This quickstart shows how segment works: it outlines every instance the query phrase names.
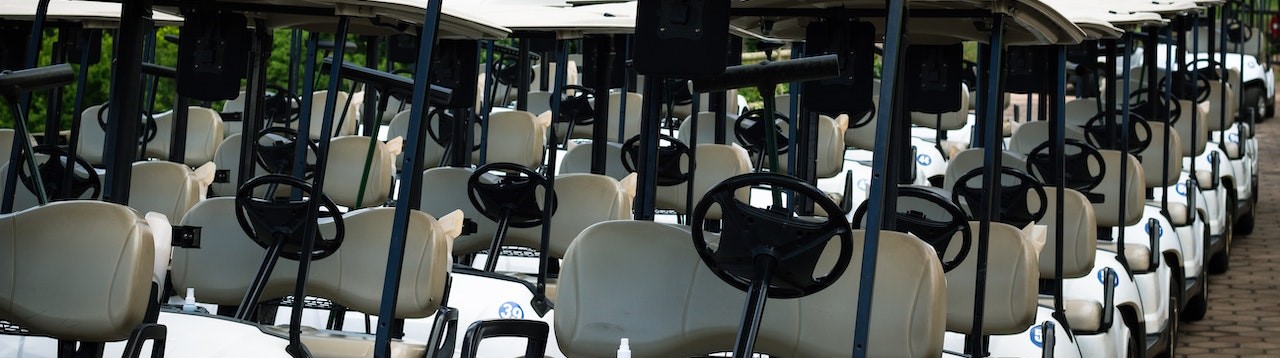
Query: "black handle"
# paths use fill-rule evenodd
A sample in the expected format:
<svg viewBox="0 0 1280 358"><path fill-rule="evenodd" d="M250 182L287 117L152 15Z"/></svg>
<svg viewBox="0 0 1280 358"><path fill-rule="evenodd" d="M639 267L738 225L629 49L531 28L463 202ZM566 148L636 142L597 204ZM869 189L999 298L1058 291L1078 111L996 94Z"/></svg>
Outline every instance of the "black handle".
<svg viewBox="0 0 1280 358"><path fill-rule="evenodd" d="M4 91L4 95L15 94L21 91L36 91L61 86L75 81L75 73L70 64L61 64L14 71L0 72L0 91Z"/></svg>
<svg viewBox="0 0 1280 358"><path fill-rule="evenodd" d="M839 65L838 56L834 54L825 55L751 65L742 65L727 67L723 73L711 77L693 80L693 91L701 93L719 91L745 87L755 87L762 84L774 84L792 82L801 82L834 78L839 76Z"/></svg>

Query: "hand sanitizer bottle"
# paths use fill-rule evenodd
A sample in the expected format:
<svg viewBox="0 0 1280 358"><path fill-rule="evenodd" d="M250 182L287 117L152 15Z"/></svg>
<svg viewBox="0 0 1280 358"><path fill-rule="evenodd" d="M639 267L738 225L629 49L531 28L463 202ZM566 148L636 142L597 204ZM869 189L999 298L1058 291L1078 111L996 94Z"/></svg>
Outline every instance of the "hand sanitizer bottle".
<svg viewBox="0 0 1280 358"><path fill-rule="evenodd" d="M194 288L187 288L187 291L182 308L182 311L187 312L196 312L197 310L196 302L195 297Z"/></svg>
<svg viewBox="0 0 1280 358"><path fill-rule="evenodd" d="M631 358L632 356L628 338L621 338L621 342L619 348L618 347L616 358Z"/></svg>

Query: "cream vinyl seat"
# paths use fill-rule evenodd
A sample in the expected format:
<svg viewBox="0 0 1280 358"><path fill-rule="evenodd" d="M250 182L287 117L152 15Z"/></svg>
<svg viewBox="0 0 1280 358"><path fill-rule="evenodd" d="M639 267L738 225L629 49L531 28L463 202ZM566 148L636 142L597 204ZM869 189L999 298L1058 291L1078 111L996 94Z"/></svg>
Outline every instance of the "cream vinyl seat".
<svg viewBox="0 0 1280 358"><path fill-rule="evenodd" d="M1221 82L1210 80L1209 93L1208 99L1204 102L1199 103L1199 106L1205 110L1209 131L1215 132L1224 130L1234 125L1237 100L1235 90L1229 86L1225 88L1221 87ZM1222 120L1221 113L1225 113L1225 126ZM1225 91L1225 103L1222 99L1222 95Z"/></svg>
<svg viewBox="0 0 1280 358"><path fill-rule="evenodd" d="M224 124L219 114L211 109L197 106L190 106L188 110L188 127L186 133L186 146L184 156L184 164L193 167L197 167L214 160L217 148L224 138ZM169 159L173 128L176 115L172 110L155 116L157 127L156 137L148 143L145 149L145 154L153 158L165 160Z"/></svg>
<svg viewBox="0 0 1280 358"><path fill-rule="evenodd" d="M88 107L80 113L80 131L77 146L77 154L91 164L95 166L100 166L104 164L105 137L106 135L98 121L99 111L102 111L102 117L107 119L108 111L102 109L104 105L101 104Z"/></svg>
<svg viewBox="0 0 1280 358"><path fill-rule="evenodd" d="M347 102L351 95L344 91L338 91L333 114L332 137L352 135L356 133L357 121L357 114L360 108L359 104L353 101L348 107ZM307 133L308 139L317 140L321 137L322 121L326 104L327 90L322 90L312 93L311 112L311 119ZM297 128L301 121L289 123L289 128Z"/></svg>
<svg viewBox="0 0 1280 358"><path fill-rule="evenodd" d="M953 190L958 179L973 170L979 170L984 168L985 153L983 148L971 148L960 152L953 157L948 161L944 176L943 189L949 191ZM1025 155L1011 151L1002 151L1002 155L1001 162L1004 167L1013 168L1019 170L1025 170L1027 159ZM1031 208L1036 208L1036 206L1028 206Z"/></svg>
<svg viewBox="0 0 1280 358"><path fill-rule="evenodd" d="M1035 148L1053 137L1049 135L1052 124L1047 121L1030 121L1022 124L1015 129L1008 144L1008 151L1019 153L1025 155L1030 155ZM1065 126L1064 138L1072 140L1085 141L1085 135L1081 128L1073 126Z"/></svg>
<svg viewBox="0 0 1280 358"><path fill-rule="evenodd" d="M714 186L731 177L752 172L752 168L746 150L736 145L699 144L696 149L696 171L694 176L693 191L694 204L699 200ZM680 214L687 214L685 210L693 205L686 206L687 193L689 182L669 186L657 186L655 196L655 208L671 209ZM749 194L749 188L742 188L736 191L735 196L740 199L746 199ZM719 208L712 208L708 213L707 219L719 219ZM688 163L681 162L681 169L687 171Z"/></svg>
<svg viewBox="0 0 1280 358"><path fill-rule="evenodd" d="M195 288L202 302L237 306L248 288L265 251L243 234L234 216L234 198L213 198L194 208L184 224L202 227L206 236L200 249L174 248L173 275L175 289ZM380 207L357 210L344 215L347 239L331 256L313 262L307 284L308 294L327 298L354 311L369 313L378 312L395 208ZM456 214L439 220L419 211L411 210L402 276L395 318L421 318L434 314L447 294L445 290L449 266L448 242L461 231L461 215ZM367 335L344 332L304 329L303 341L319 357L371 357L373 342ZM262 297L263 301L292 294L297 267L295 261L281 259L267 282ZM426 348L422 345L397 341L392 344L397 356L420 355ZM333 224L320 223L321 236L332 236ZM268 331L284 332L285 327L267 327Z"/></svg>
<svg viewBox="0 0 1280 358"><path fill-rule="evenodd" d="M514 163L529 168L537 168L542 165L547 138L547 129L550 124L550 114L536 118L531 112L517 111L494 112L490 117L486 162L481 164L504 162ZM472 163L480 163L480 151L475 151L471 153ZM479 145L479 135L475 144Z"/></svg>
<svg viewBox="0 0 1280 358"><path fill-rule="evenodd" d="M622 93L615 93L611 91L609 95L608 112L607 140L611 142L622 143L640 133L641 112L643 96L638 93L630 92L626 93L627 103L627 110L625 116L624 138L618 138L617 130L619 126L619 119L618 114L621 109ZM593 135L594 125L575 125L571 138L582 138L591 139ZM563 129L556 133L564 133Z"/></svg>
<svg viewBox="0 0 1280 358"><path fill-rule="evenodd" d="M352 209L383 205L390 196L393 178L395 173L394 162L396 155L388 145L374 138L363 136L345 136L335 138L331 141L323 191L337 204ZM369 171L365 174L366 163Z"/></svg>
<svg viewBox="0 0 1280 358"><path fill-rule="evenodd" d="M591 169L591 153L595 144L593 141L572 146L568 149L560 163L559 173L563 174L572 173L590 173ZM621 161L622 151L622 145L618 143L606 142L605 157L606 163L605 174L617 180L621 180L631 173L626 170Z"/></svg>
<svg viewBox="0 0 1280 358"><path fill-rule="evenodd" d="M686 117L680 124L677 135L677 139L686 144L695 143L690 138L692 131L692 124L696 119L698 127L696 143L703 144L715 143L715 113L703 111L696 116ZM737 119L736 115L730 114L726 116L726 122L724 136L726 144L734 143L740 145L737 141L733 131L733 122Z"/></svg>
<svg viewBox="0 0 1280 358"><path fill-rule="evenodd" d="M452 248L454 254L459 255L469 254L488 248L497 230L497 223L487 219L471 204L467 191L467 183L474 170L469 168L451 167L445 166L425 170L422 175L421 210L429 215L445 215L456 210L461 210L464 216L476 224L476 231L468 235L460 236L454 240Z"/></svg>
<svg viewBox="0 0 1280 358"><path fill-rule="evenodd" d="M143 322L149 302L155 255L151 229L135 211L125 206L99 201L62 201L31 209L0 216L0 260L7 263L0 268L0 318L24 327L34 333L72 341L95 342L117 341L129 338L132 331ZM68 225L68 220L74 220L74 225Z"/></svg>
<svg viewBox="0 0 1280 358"><path fill-rule="evenodd" d="M564 257L565 253L575 237L588 227L600 222L631 219L631 204L635 190L635 175L621 182L610 177L596 174L579 173L559 175L555 180L557 191L557 208L552 217L550 244L548 252L551 257ZM541 246L542 225L526 228L509 228L503 245L522 246L536 249ZM485 218L477 218L474 220L488 220Z"/></svg>
<svg viewBox="0 0 1280 358"><path fill-rule="evenodd" d="M213 162L215 166L226 173L227 182L214 182L209 186L212 196L235 196L237 188L235 183L238 177L240 168L240 157L243 133L236 133L228 136L219 144L213 158ZM255 162L256 173L265 173L265 170Z"/></svg>
<svg viewBox="0 0 1280 358"><path fill-rule="evenodd" d="M1021 333L1034 324L1038 305L1039 259L1046 233L1043 226L1031 225L1023 229L999 222L991 222L989 229L989 254L987 261L985 308L982 330L984 334L1010 334ZM970 256L962 261L959 266L945 274L947 285L947 331L970 333L973 327L977 271L978 250L969 250ZM959 245L952 245L948 250L947 257L953 257L958 253ZM975 221L969 223L971 231L977 236L979 223Z"/></svg>
<svg viewBox="0 0 1280 358"><path fill-rule="evenodd" d="M959 94L961 103L961 108L956 111L948 112L940 114L935 114L919 112L911 112L910 117L913 125L918 126L949 131L963 128L968 123L969 117L969 91L967 85L961 83L961 90Z"/></svg>
<svg viewBox="0 0 1280 358"><path fill-rule="evenodd" d="M440 165L444 154L444 148L429 137L419 143L423 148L423 154L419 158L423 163L423 167L430 168ZM387 138L408 138L408 127L411 116L411 110L404 110L394 115L394 118L390 119L390 123L387 130ZM401 169L403 158L403 153L395 155L394 162L397 171Z"/></svg>
<svg viewBox="0 0 1280 358"><path fill-rule="evenodd" d="M1164 136L1168 128L1162 123L1149 123L1152 130L1151 144L1141 154L1144 177L1144 181L1147 187L1157 189L1176 185L1183 176L1183 145L1179 133L1175 130L1168 133L1169 141L1165 142ZM1168 203L1169 207L1170 222L1182 226L1190 222L1189 212L1185 202L1178 202L1172 201ZM1163 176L1167 166L1169 176L1166 181ZM1159 147L1160 143L1166 144L1164 150ZM1159 204L1159 200L1153 203ZM1166 157L1165 153L1170 153Z"/></svg>
<svg viewBox="0 0 1280 358"><path fill-rule="evenodd" d="M1092 193L1102 193L1103 199L1101 203L1093 203L1094 210L1099 228L1124 227L1135 225L1141 221L1144 211L1146 187L1145 174L1140 162L1133 156L1114 150L1099 150L1103 157L1106 170L1102 183ZM1141 244L1127 243L1124 250L1126 256L1132 270L1138 272L1146 271L1152 254L1151 248ZM1111 251L1118 251L1114 242L1108 241L1098 244L1104 249ZM1128 170L1127 182L1121 191L1120 170ZM1127 196L1122 218L1119 199L1122 194Z"/></svg>
<svg viewBox="0 0 1280 358"><path fill-rule="evenodd" d="M1063 192L1063 233L1062 240L1064 249L1062 253L1063 268L1062 275L1063 279L1080 278L1088 275L1093 271L1097 250L1097 225L1092 206L1084 195L1072 189L1066 188ZM1071 328L1078 332L1096 332L1103 328L1103 311L1107 309L1097 298L1064 297L1065 314ZM1056 272L1055 261L1058 254L1055 243L1058 239L1055 234L1057 227L1057 188L1047 185L1046 190L1048 201L1045 219L1040 222L1046 227L1047 237L1045 248L1040 253L1039 270L1041 278L1054 278ZM1052 297L1047 295L1040 298L1040 304L1048 306L1053 306Z"/></svg>
<svg viewBox="0 0 1280 358"><path fill-rule="evenodd" d="M745 293L724 283L705 266L691 245L690 231L681 226L644 221L612 221L591 226L576 239L566 255L561 273L554 326L559 347L566 355L576 357L614 357L620 337L630 339L632 347L644 347L643 355L658 357L687 357L731 350L739 327ZM933 249L912 235L881 231L871 323L869 356L937 357L941 354L947 293L941 268ZM755 350L769 355L803 357L830 357L851 355L861 266L854 261L834 285L804 298L768 300ZM864 231L853 230L855 258L860 256Z"/></svg>
<svg viewBox="0 0 1280 358"><path fill-rule="evenodd" d="M133 163L130 188L129 206L141 212L155 212L163 214L173 222L180 222L188 210L206 197L208 187L212 182L216 169L216 164L208 163L194 170L182 164L165 161L141 161Z"/></svg>

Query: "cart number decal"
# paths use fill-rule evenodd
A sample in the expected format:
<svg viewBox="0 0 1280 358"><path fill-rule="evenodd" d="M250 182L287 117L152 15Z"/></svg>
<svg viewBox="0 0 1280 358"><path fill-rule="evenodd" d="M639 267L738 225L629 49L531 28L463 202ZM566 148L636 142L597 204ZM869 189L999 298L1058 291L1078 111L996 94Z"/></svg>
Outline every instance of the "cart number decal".
<svg viewBox="0 0 1280 358"><path fill-rule="evenodd" d="M524 315L523 310L519 304L512 301L509 301L504 303L499 307L498 312L498 317L505 319L523 319Z"/></svg>

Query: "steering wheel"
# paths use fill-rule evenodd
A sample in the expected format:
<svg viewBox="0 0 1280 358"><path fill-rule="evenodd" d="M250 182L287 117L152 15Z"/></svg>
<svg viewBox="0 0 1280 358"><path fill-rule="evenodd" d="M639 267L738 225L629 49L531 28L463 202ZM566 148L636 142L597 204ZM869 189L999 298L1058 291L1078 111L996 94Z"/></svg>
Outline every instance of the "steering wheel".
<svg viewBox="0 0 1280 358"><path fill-rule="evenodd" d="M501 223L505 216L509 225L516 228L527 228L542 225L543 207L538 201L538 188L542 188L545 197L551 201L551 208L553 215L557 207L555 193L549 189L545 178L533 171L518 164L499 162L485 165L477 169L469 178L467 184L467 192L472 205L484 216L492 221Z"/></svg>
<svg viewBox="0 0 1280 358"><path fill-rule="evenodd" d="M1181 103L1173 98L1167 100L1162 94L1157 96L1154 100L1146 98L1146 93L1140 90L1130 94L1131 104L1131 114L1136 112L1144 116L1151 113L1153 105L1157 116L1150 119L1165 123L1174 124L1181 115Z"/></svg>
<svg viewBox="0 0 1280 358"><path fill-rule="evenodd" d="M660 186L672 186L687 182L690 173L682 171L681 159L692 161L690 154L690 149L687 145L675 138L663 134L659 134L660 141L667 141L669 145L658 147L656 162L657 163L656 184ZM629 172L636 172L638 158L640 149L638 147L640 136L638 135L624 142L621 152L621 164Z"/></svg>
<svg viewBox="0 0 1280 358"><path fill-rule="evenodd" d="M308 225L319 225L315 222L309 222L305 219L312 200L322 200L320 203L332 217L335 229L334 238L324 239L317 228L311 252L313 260L323 259L336 252L343 242L345 231L344 221L335 203L326 194L314 192L311 185L300 179L284 175L271 174L254 178L239 188L235 196L236 210L236 217L243 231L255 242L263 248L269 248L278 242L282 245L279 256L296 261L302 257L303 235ZM301 190L305 198L296 201L286 197L277 197L274 192L281 185ZM265 186L271 186L263 197L254 197L256 189Z"/></svg>
<svg viewBox="0 0 1280 358"><path fill-rule="evenodd" d="M530 84L535 74L533 68L526 67L528 74L528 83L522 84L519 83L520 69L518 68L519 58L512 56L501 56L494 65L496 78L497 82L513 88L521 88L525 85Z"/></svg>
<svg viewBox="0 0 1280 358"><path fill-rule="evenodd" d="M65 148L55 145L38 145L33 148L34 153L47 155L47 159L36 167L41 179L43 188L50 200L74 199L83 198L86 192L90 192L89 199L98 199L101 191L101 181L93 166L80 156L73 155ZM32 193L36 193L34 180L25 163L27 156L19 156L18 167L18 176L24 186ZM73 164L70 190L65 197L61 195L64 176L68 170L65 164L69 161Z"/></svg>
<svg viewBox="0 0 1280 358"><path fill-rule="evenodd" d="M1173 76L1181 77L1183 86L1179 87L1175 86L1171 86L1172 96L1177 99L1190 100L1196 103L1204 102L1209 99L1209 89L1210 83L1208 77L1203 73L1194 73L1188 70L1180 70L1174 72ZM1166 87L1169 75L1160 79L1158 86L1162 88Z"/></svg>
<svg viewBox="0 0 1280 358"><path fill-rule="evenodd" d="M1108 113L1113 113L1116 121L1122 121L1119 111L1111 110L1098 113L1087 121L1083 128L1087 142L1094 147L1119 150L1126 139L1121 137L1121 133L1117 131L1113 133L1108 133L1106 122ZM1129 135L1127 139L1130 153L1140 153L1148 147L1152 139L1152 130L1150 126L1142 116L1131 111L1129 122ZM1122 123L1114 123L1117 129Z"/></svg>
<svg viewBox="0 0 1280 358"><path fill-rule="evenodd" d="M1095 148L1077 140L1067 139L1062 149L1064 170L1063 185L1081 192L1086 193L1100 185L1104 178L1106 169L1104 159L1101 153ZM1033 148L1027 158L1027 172L1034 178L1043 183L1050 184L1058 183L1052 169L1053 161L1050 150L1051 142L1047 141ZM1091 168L1096 168L1097 173L1093 173Z"/></svg>
<svg viewBox="0 0 1280 358"><path fill-rule="evenodd" d="M258 164L271 173L277 174L291 171L294 166L295 150L295 145L299 140L297 131L291 128L283 127L268 127L258 133L256 150L254 158ZM308 140L304 140L310 152L318 154L319 150L316 144ZM309 162L304 165L304 171L309 175L314 170L315 164Z"/></svg>
<svg viewBox="0 0 1280 358"><path fill-rule="evenodd" d="M747 112L738 117L733 126L735 138L741 144L750 151L759 153L764 151L768 126L762 123L765 122L763 109L755 109ZM789 118L782 114L775 112L772 127L778 148L778 154L788 153L789 145L789 140L781 126L790 122Z"/></svg>
<svg viewBox="0 0 1280 358"><path fill-rule="evenodd" d="M944 272L957 268L967 256L972 245L973 235L965 213L957 204L940 193L941 189L931 187L913 186L898 186L898 211L895 215L896 231L911 233L933 247L942 265ZM865 201L854 211L853 226L857 230L863 227L869 201ZM954 259L947 261L945 255L956 234L961 234L960 248ZM909 205L903 205L903 199L918 201L922 204L934 206L928 212L911 209L926 209L922 207L913 208ZM927 213L942 214L941 217L929 217Z"/></svg>
<svg viewBox="0 0 1280 358"><path fill-rule="evenodd" d="M858 128L862 128L873 122L876 118L877 111L877 107L873 105L865 112L861 114L858 114L856 119L854 118L855 114L853 113L847 113L851 121L847 127L851 129Z"/></svg>
<svg viewBox="0 0 1280 358"><path fill-rule="evenodd" d="M1254 37L1254 29L1246 26L1238 19L1226 19L1227 23L1226 32L1229 42L1236 43L1241 43L1249 41Z"/></svg>
<svg viewBox="0 0 1280 358"><path fill-rule="evenodd" d="M154 139L158 132L158 126L153 114L143 111L141 121L143 131L140 135L138 145L145 145ZM107 128L107 111L110 107L110 103L104 103L97 111L96 115L98 123L105 132Z"/></svg>
<svg viewBox="0 0 1280 358"><path fill-rule="evenodd" d="M1032 222L1036 222L1043 218L1048 208L1047 194L1044 187L1039 181L1023 171L1015 168L1001 167L998 208L1002 222L1021 228ZM956 186L952 189L952 201L957 202L964 198L971 214L969 218L977 220L977 213L987 210L981 197L985 194L981 180L975 184L973 179L983 177L983 170L979 168L970 171L961 176L956 182ZM1039 207L1034 210L1028 207L1027 197L1034 193L1039 200ZM1014 183L1009 183L1006 179L1014 179Z"/></svg>
<svg viewBox="0 0 1280 358"><path fill-rule="evenodd" d="M841 215L834 215L821 222L817 218L793 216L783 208L758 208L737 200L734 194L739 188L768 186L775 190L789 190L812 201L828 213L841 213L839 206L815 187L796 178L775 173L748 173L729 178L711 188L698 203L691 214L693 243L700 257L710 270L726 283L745 291L755 279L757 257L769 256L775 259L777 264L770 281L768 296L774 298L797 298L815 293L834 284L848 266L852 258L853 238L848 221ZM713 204L719 206L722 220L720 240L715 248L707 241L704 226L706 215ZM828 245L828 241L838 237L840 245L838 255L831 269L823 277L814 277L818 262Z"/></svg>
<svg viewBox="0 0 1280 358"><path fill-rule="evenodd" d="M1219 81L1226 77L1227 68L1217 61L1210 58L1202 58L1192 61L1186 68L1195 68L1199 75L1210 81ZM1204 88L1208 88L1207 84Z"/></svg>
<svg viewBox="0 0 1280 358"><path fill-rule="evenodd" d="M449 114L445 108L431 107L426 119L427 129L428 134L433 141L442 147L449 147L452 142L453 138L447 135L453 134L456 121L454 116ZM472 151L480 150L481 145L477 143L472 146ZM479 121L472 121L473 126L479 125ZM432 125L433 119L437 124ZM437 133L437 127L439 128Z"/></svg>
<svg viewBox="0 0 1280 358"><path fill-rule="evenodd" d="M595 111L592 105L595 95L594 89L578 85L565 85L562 90L562 94L572 90L576 92L572 95L566 96L561 100L560 107L560 113L557 122L567 123L571 121L577 125L589 125L593 123L595 118Z"/></svg>
<svg viewBox="0 0 1280 358"><path fill-rule="evenodd" d="M271 89L275 93L268 94L263 98L264 117L274 123L280 123L284 124L291 123L298 120L298 112L293 105L302 103L300 97L294 94L286 88L276 85L267 85L267 89Z"/></svg>

